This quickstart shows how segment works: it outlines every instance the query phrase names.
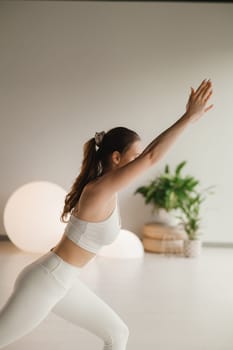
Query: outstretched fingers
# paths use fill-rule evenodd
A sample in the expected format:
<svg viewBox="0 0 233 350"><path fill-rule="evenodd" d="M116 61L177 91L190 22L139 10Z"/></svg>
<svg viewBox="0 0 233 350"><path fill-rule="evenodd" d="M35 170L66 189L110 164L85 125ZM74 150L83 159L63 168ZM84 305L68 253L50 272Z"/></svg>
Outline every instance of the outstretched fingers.
<svg viewBox="0 0 233 350"><path fill-rule="evenodd" d="M210 90L208 90L203 97L204 102L207 102L211 95L212 95L213 91L212 89Z"/></svg>
<svg viewBox="0 0 233 350"><path fill-rule="evenodd" d="M212 104L203 110L205 111L203 112L206 112L211 109L214 105Z"/></svg>
<svg viewBox="0 0 233 350"><path fill-rule="evenodd" d="M208 80L207 82L205 78L197 89L195 93L196 98L202 91L206 86L208 82Z"/></svg>
<svg viewBox="0 0 233 350"><path fill-rule="evenodd" d="M211 88L212 88L212 84L211 81L208 81L206 85L201 89L198 95L196 95L196 98L200 98L201 99L205 98L208 94Z"/></svg>

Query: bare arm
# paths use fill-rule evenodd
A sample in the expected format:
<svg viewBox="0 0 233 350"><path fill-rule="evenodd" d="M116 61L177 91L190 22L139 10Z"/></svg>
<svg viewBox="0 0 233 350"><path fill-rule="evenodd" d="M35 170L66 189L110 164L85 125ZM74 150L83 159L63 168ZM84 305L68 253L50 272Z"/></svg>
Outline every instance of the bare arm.
<svg viewBox="0 0 233 350"><path fill-rule="evenodd" d="M163 132L157 137L145 148L141 154L142 157L149 156L152 165L157 162L163 157L166 152L172 145L178 137L190 123L189 114L186 112L175 123Z"/></svg>
<svg viewBox="0 0 233 350"><path fill-rule="evenodd" d="M136 159L119 168L104 175L100 178L97 185L98 189L101 189L102 193L108 197L130 184L133 180L159 161L181 133L191 123L197 120L206 112L214 106L212 105L206 107L206 104L212 93L212 87L211 82L207 82L204 80L195 92L193 88L186 106L186 112L171 126L152 141Z"/></svg>

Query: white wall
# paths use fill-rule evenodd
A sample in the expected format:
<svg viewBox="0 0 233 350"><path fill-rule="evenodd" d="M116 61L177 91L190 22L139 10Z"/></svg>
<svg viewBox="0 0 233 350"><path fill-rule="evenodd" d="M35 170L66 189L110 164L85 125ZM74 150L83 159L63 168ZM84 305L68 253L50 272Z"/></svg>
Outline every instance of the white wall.
<svg viewBox="0 0 233 350"><path fill-rule="evenodd" d="M232 203L232 184L233 172L232 159L233 143L232 139L233 117L232 97L233 93L233 4L195 3L125 2L80 2L12 1L0 3L0 91L1 119L0 152L1 160L0 233L5 233L2 221L4 205L13 191L25 183L36 180L47 180L58 184L68 190L80 170L83 143L96 132L121 125L134 129L141 135L144 146L178 119L184 112L191 85L196 88L204 78L211 78L214 86L213 102L216 106L198 122L188 127L158 164L120 193L121 214L124 227L132 230L139 235L143 223L150 219L151 207L146 207L140 195L134 196L133 191L164 169L164 164L169 163L172 169L185 158L188 162L183 174L191 174L199 179L203 188L216 184L216 194L209 197L203 205L203 223L205 227L204 242L233 242Z"/></svg>

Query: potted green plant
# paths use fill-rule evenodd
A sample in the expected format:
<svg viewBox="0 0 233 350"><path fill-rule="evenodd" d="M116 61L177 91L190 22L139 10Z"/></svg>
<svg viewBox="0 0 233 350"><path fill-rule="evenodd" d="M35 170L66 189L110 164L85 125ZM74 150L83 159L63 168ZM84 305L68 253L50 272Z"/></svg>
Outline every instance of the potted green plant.
<svg viewBox="0 0 233 350"><path fill-rule="evenodd" d="M197 180L190 176L182 177L180 172L187 162L188 161L184 161L177 165L175 170L175 174L171 174L169 166L167 163L163 173L161 173L146 186L139 186L134 193L139 193L143 196L145 200L145 204L152 204L152 213L155 214L156 221L176 226L178 221L173 214L180 208L180 204L192 191L194 187L198 182Z"/></svg>
<svg viewBox="0 0 233 350"><path fill-rule="evenodd" d="M195 190L200 181L189 175L182 177L181 172L182 168L186 165L187 161L183 161L176 167L174 175L170 172L169 164L166 164L164 172L151 181L148 186L139 186L133 194L140 193L144 198L146 204L153 204L153 210L164 210L168 213L173 212L179 212L179 215L174 217L177 219L176 226L182 227L186 233L188 239L184 241L184 256L194 256L200 253L201 240L199 239L200 235L200 218L199 214L201 202L205 199L199 191ZM209 191L210 187L209 187L202 192Z"/></svg>

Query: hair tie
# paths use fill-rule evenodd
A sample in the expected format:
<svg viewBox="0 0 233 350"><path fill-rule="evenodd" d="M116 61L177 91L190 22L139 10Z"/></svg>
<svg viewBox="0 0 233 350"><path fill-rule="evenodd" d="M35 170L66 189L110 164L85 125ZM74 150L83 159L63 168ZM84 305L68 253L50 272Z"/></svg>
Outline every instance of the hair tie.
<svg viewBox="0 0 233 350"><path fill-rule="evenodd" d="M95 137L95 142L98 147L101 145L103 138L105 134L105 131L101 131L103 132L97 132L96 131L95 136L94 139Z"/></svg>

